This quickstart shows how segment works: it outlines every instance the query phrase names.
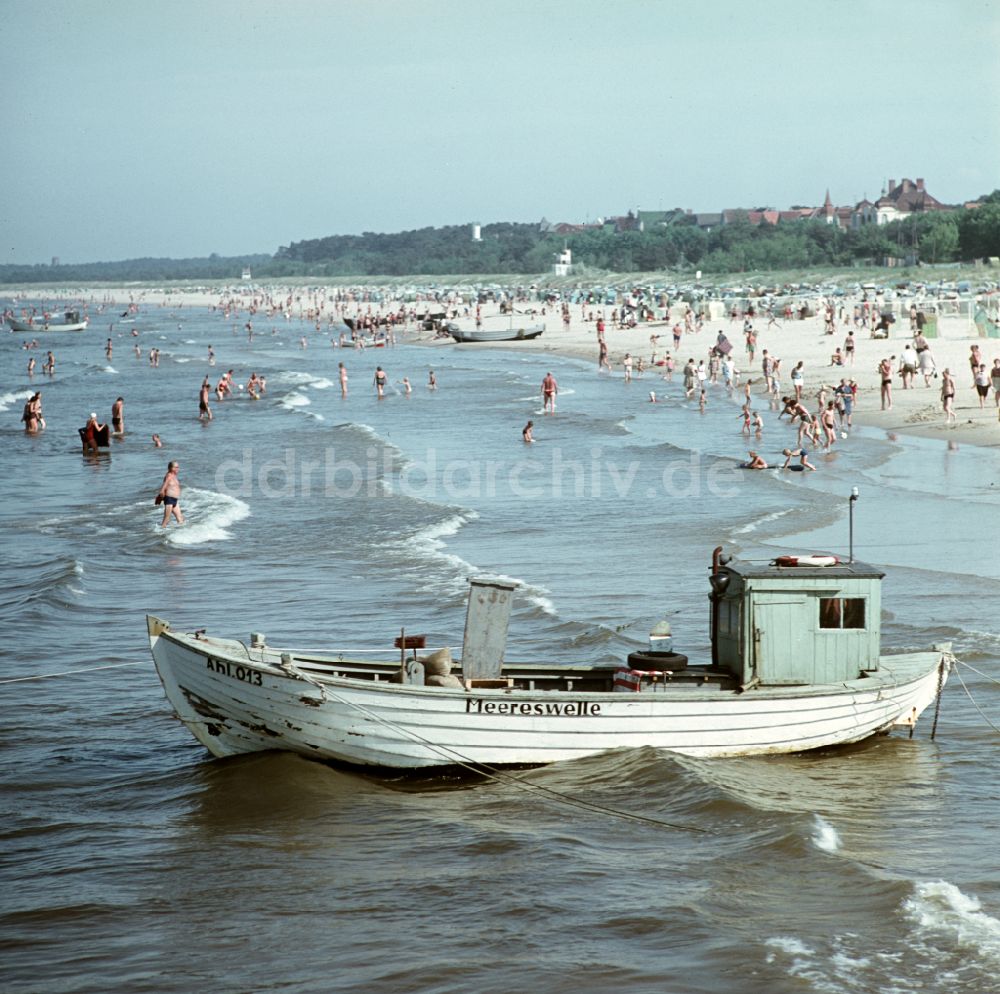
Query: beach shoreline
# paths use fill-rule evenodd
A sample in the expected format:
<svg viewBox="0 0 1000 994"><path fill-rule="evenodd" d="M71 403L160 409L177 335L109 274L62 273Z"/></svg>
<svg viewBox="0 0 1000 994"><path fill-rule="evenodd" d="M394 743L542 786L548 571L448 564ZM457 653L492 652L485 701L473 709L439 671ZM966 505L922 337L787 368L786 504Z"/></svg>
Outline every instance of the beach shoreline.
<svg viewBox="0 0 1000 994"><path fill-rule="evenodd" d="M888 338L878 338L848 322L859 300L847 297L837 299L838 314L834 334L826 334L822 313L769 324L767 316L759 311L753 322L758 342L752 365L745 346L742 317L735 320L728 314L704 320L701 330L685 331L685 303L671 305L669 320L642 321L631 327L618 327L611 319L613 305L570 304L567 323L557 304L516 305L514 315L502 314L495 300L480 305L481 328L494 331L544 323L545 331L538 339L503 342L458 344L407 324L406 341L428 346L445 345L465 349L506 348L523 352L565 356L598 364L597 318L603 318L609 357L615 379L622 377L622 362L626 354L647 364L643 374L633 374L633 384L655 389L663 368L652 363L672 352L678 381L687 359L706 359L720 332L728 337L740 376L733 398L741 397L748 377L752 384L751 403L765 413L772 401L763 391L762 357L765 350L781 360L781 395L795 394L788 375L800 360L804 370L803 400L810 411L816 408L816 396L822 384L830 396L842 377L857 382L858 392L853 414L854 424L886 432L940 440L949 445L1000 447L1000 414L992 390L981 410L968 363L972 346L979 345L987 370L1000 355L1000 341L981 337L969 316L938 315L936 336L929 340L937 374L927 385L919 372L911 389L902 389L897 369L904 344L913 340L905 305ZM266 314L269 302L282 301L281 322L296 321L305 333L329 334L341 316L369 310L384 313L399 308L399 300L352 303L336 315L330 297L345 287L236 285L207 288L169 288L146 286L48 289L42 293L29 286L6 288L6 295L25 301L36 299L84 302L91 310L109 308L106 312L91 315L91 334L117 318L116 308L132 306L141 308L215 308L241 324L251 317L261 326L279 319ZM405 304L419 312L448 310L450 319L464 331L476 328L476 303L467 296L447 306L429 299ZM942 408L939 373L949 368L955 380L955 421L948 425ZM889 358L893 371L891 410L881 410L879 361ZM831 357L853 328L855 341L854 363L832 366ZM674 354L671 330L678 323L682 328L681 348ZM356 290L386 288L359 281Z"/></svg>

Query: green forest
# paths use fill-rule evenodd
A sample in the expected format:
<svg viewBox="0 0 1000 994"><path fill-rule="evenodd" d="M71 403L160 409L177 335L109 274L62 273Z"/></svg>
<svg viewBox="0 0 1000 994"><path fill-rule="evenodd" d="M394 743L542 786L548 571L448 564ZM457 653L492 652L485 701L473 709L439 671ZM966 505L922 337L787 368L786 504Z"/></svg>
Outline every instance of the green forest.
<svg viewBox="0 0 1000 994"><path fill-rule="evenodd" d="M334 236L291 243L268 255L179 259L136 259L117 262L32 266L0 265L0 283L198 280L238 280L243 267L251 267L255 281L286 277L313 277L506 274L537 274L550 272L555 257L565 246L572 250L574 264L617 273L663 270L734 274L818 266L845 267L882 264L889 258L938 264L1000 256L1000 189L982 197L979 208L922 213L891 223L844 230L820 220L754 225L742 213L729 223L704 231L689 217L643 230L617 230L612 224L564 235L543 232L539 224L510 222L483 225L479 242L471 238L471 223L401 232Z"/></svg>

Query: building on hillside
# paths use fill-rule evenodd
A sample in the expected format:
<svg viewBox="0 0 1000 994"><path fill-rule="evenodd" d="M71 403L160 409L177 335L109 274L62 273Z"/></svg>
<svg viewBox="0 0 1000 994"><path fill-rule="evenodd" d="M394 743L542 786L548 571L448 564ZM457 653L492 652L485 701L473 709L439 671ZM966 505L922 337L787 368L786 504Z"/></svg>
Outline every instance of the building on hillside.
<svg viewBox="0 0 1000 994"><path fill-rule="evenodd" d="M877 215L875 205L865 197L861 201L856 204L851 217L851 228L856 229L868 224L876 223Z"/></svg>
<svg viewBox="0 0 1000 994"><path fill-rule="evenodd" d="M539 232L542 234L553 234L563 236L579 233L587 230L591 230L602 227L601 223L595 224L576 224L565 222L550 222L543 217L539 225Z"/></svg>
<svg viewBox="0 0 1000 994"><path fill-rule="evenodd" d="M787 224L803 220L824 222L841 230L854 229L873 223L881 225L919 213L955 209L938 201L927 192L922 177L914 181L903 179L900 184L890 179L881 197L874 204L866 197L852 206L835 206L828 188L821 207L794 206L784 211L766 207L751 209L728 209L718 212L699 212L678 208L654 211L630 210L626 215L598 218L595 224L549 223L544 217L538 228L541 232L564 236L600 228L616 234L631 231L648 231L677 224L693 224L706 233L745 218L753 226ZM971 202L968 207L978 206Z"/></svg>
<svg viewBox="0 0 1000 994"><path fill-rule="evenodd" d="M889 179L887 191L874 203L875 221L880 225L905 218L915 214L931 211L950 210L954 208L938 201L926 191L923 177L914 182L905 178L897 185L894 179Z"/></svg>
<svg viewBox="0 0 1000 994"><path fill-rule="evenodd" d="M851 208L833 207L827 193L827 203L820 207L795 207L781 211L772 208L744 209L727 209L721 212L719 224L728 225L744 217L752 226L785 224L806 220L825 220L829 223L844 227L849 223Z"/></svg>
<svg viewBox="0 0 1000 994"><path fill-rule="evenodd" d="M648 211L636 210L639 231L648 231L658 227L667 227L677 223L686 222L689 216L687 212L681 208L675 208L671 210Z"/></svg>
<svg viewBox="0 0 1000 994"><path fill-rule="evenodd" d="M816 211L815 218L821 220L842 230L851 227L854 208L850 207L835 207L832 202L828 187L823 206Z"/></svg>
<svg viewBox="0 0 1000 994"><path fill-rule="evenodd" d="M564 245L563 251L556 256L556 261L553 268L554 275L559 276L567 276L571 272L572 266L572 253L570 249Z"/></svg>
<svg viewBox="0 0 1000 994"><path fill-rule="evenodd" d="M723 212L700 212L693 215L697 227L707 233L725 223Z"/></svg>
<svg viewBox="0 0 1000 994"><path fill-rule="evenodd" d="M603 224L603 228L612 230L616 233L641 230L639 220L636 214L629 210L625 216L616 216L605 218Z"/></svg>

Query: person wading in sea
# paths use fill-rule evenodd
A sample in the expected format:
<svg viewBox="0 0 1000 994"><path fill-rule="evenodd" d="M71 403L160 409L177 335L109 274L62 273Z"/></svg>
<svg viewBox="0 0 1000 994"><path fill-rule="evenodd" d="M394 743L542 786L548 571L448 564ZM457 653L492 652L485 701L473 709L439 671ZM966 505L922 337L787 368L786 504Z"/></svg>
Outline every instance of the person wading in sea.
<svg viewBox="0 0 1000 994"><path fill-rule="evenodd" d="M177 473L180 465L175 461L171 460L157 496L157 503L163 503L164 513L161 523L161 527L166 527L172 515L181 526L185 523L179 504L181 488Z"/></svg>

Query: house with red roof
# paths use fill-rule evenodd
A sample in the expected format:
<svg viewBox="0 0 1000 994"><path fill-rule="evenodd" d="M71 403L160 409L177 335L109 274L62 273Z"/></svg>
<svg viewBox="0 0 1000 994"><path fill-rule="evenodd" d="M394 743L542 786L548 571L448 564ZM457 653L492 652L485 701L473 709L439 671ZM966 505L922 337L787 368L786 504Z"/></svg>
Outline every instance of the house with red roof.
<svg viewBox="0 0 1000 994"><path fill-rule="evenodd" d="M897 185L894 179L889 179L887 190L873 205L877 224L884 224L905 218L917 213L931 211L950 210L955 209L938 201L927 192L923 177L913 181L905 178Z"/></svg>

